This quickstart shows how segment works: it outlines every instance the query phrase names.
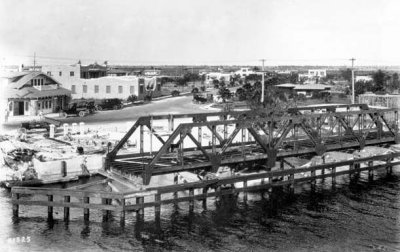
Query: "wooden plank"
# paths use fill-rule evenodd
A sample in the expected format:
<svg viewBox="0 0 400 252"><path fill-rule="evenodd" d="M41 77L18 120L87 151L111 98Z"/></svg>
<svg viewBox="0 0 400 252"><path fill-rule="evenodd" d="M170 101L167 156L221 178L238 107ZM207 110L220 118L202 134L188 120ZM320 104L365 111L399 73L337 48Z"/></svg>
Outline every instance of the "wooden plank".
<svg viewBox="0 0 400 252"><path fill-rule="evenodd" d="M89 203L69 202L49 201L32 201L21 199L17 200L13 200L12 202L16 204L23 205L40 206L61 207L79 208L98 209L102 210L121 211L123 207L116 205L111 205L93 204Z"/></svg>
<svg viewBox="0 0 400 252"><path fill-rule="evenodd" d="M89 187L95 185L104 184L102 183L106 183L111 179L103 179L105 180L101 180L93 182L83 184L70 187L66 188L67 189L73 190L74 189L81 189Z"/></svg>
<svg viewBox="0 0 400 252"><path fill-rule="evenodd" d="M99 198L103 197L117 199L121 199L123 198L123 194L119 193L103 192L99 191L94 191L76 190L78 189L71 190L67 189L49 188L43 188L23 187L13 187L11 192L14 192L22 194L32 194L47 195L49 194L61 196L68 196L80 198L85 197L95 197Z"/></svg>

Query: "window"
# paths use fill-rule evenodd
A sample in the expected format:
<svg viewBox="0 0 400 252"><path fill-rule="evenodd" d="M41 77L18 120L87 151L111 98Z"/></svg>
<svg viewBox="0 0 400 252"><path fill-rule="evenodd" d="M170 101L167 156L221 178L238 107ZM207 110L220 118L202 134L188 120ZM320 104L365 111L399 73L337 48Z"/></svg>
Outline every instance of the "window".
<svg viewBox="0 0 400 252"><path fill-rule="evenodd" d="M60 76L62 76L62 72L60 70L59 75Z"/></svg>
<svg viewBox="0 0 400 252"><path fill-rule="evenodd" d="M87 85L83 85L83 93L87 93Z"/></svg>
<svg viewBox="0 0 400 252"><path fill-rule="evenodd" d="M72 85L71 88L72 93L75 94L76 94L76 86L74 85Z"/></svg>
<svg viewBox="0 0 400 252"><path fill-rule="evenodd" d="M37 80L35 78L34 80L34 86L38 85L37 84Z"/></svg>
<svg viewBox="0 0 400 252"><path fill-rule="evenodd" d="M51 76L51 72L49 70L47 73L48 76Z"/></svg>
<svg viewBox="0 0 400 252"><path fill-rule="evenodd" d="M45 84L44 83L44 79L39 80L41 81L41 85Z"/></svg>
<svg viewBox="0 0 400 252"><path fill-rule="evenodd" d="M33 81L33 79L31 79L31 85L34 86Z"/></svg>
<svg viewBox="0 0 400 252"><path fill-rule="evenodd" d="M72 71L70 71L70 75L71 77L74 76L74 72Z"/></svg>
<svg viewBox="0 0 400 252"><path fill-rule="evenodd" d="M99 86L97 85L94 86L94 91L95 93L99 93Z"/></svg>
<svg viewBox="0 0 400 252"><path fill-rule="evenodd" d="M134 86L130 86L130 94L134 94Z"/></svg>
<svg viewBox="0 0 400 252"><path fill-rule="evenodd" d="M52 108L52 101L50 99L49 104L49 108Z"/></svg>
<svg viewBox="0 0 400 252"><path fill-rule="evenodd" d="M106 93L111 93L111 86L107 85L109 86L106 86Z"/></svg>
<svg viewBox="0 0 400 252"><path fill-rule="evenodd" d="M48 107L48 103L47 99L44 103L44 108L47 109Z"/></svg>
<svg viewBox="0 0 400 252"><path fill-rule="evenodd" d="M118 91L120 94L123 93L123 87L122 86L118 86Z"/></svg>

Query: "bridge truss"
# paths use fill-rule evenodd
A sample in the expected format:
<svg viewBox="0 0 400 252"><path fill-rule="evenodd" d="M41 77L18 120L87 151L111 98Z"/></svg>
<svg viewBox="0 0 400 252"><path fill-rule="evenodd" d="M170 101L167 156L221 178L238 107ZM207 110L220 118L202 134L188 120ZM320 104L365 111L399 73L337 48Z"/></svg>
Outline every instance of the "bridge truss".
<svg viewBox="0 0 400 252"><path fill-rule="evenodd" d="M398 131L398 111L394 109L370 109L366 104L356 104L352 105L320 106L290 108L280 116L272 115L271 111L243 111L204 113L177 115L153 115L139 118L126 134L106 156L106 168L113 168L122 172L137 175L142 175L144 184L149 184L152 176L156 175L183 171L210 170L214 172L221 166L232 166L249 162L257 162L265 164L267 168L272 168L278 159L282 161L286 157L314 154L321 155L327 151L340 150L351 148L362 148L368 145L375 145L399 142ZM122 148L133 138L138 142L138 151L130 153L121 153ZM157 126L159 122L163 122L168 127Z"/></svg>

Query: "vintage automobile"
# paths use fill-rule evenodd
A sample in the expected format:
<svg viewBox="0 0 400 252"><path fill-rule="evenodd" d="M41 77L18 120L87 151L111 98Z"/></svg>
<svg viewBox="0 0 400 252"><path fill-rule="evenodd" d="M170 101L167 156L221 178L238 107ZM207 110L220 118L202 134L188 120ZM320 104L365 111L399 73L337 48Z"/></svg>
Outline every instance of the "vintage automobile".
<svg viewBox="0 0 400 252"><path fill-rule="evenodd" d="M62 110L61 115L65 118L67 118L69 116L76 116L83 117L86 115L92 113L90 112L95 110L93 108L92 110L89 106L88 108L87 102L71 102L73 103L69 103L67 108Z"/></svg>
<svg viewBox="0 0 400 252"><path fill-rule="evenodd" d="M123 107L123 104L121 100L116 98L112 99L104 99L97 102L96 102L95 108L99 111L106 109L111 109L115 110L120 109Z"/></svg>

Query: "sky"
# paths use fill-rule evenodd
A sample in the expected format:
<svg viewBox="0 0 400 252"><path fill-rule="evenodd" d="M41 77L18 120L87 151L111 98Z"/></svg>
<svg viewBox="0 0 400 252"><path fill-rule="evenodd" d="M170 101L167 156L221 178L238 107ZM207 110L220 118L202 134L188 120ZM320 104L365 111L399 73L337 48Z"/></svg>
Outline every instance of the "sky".
<svg viewBox="0 0 400 252"><path fill-rule="evenodd" d="M36 60L38 65L55 64L72 64L80 60L84 65L95 62L102 63L107 60L109 64L144 65L261 65L260 59L266 59L265 65L351 65L349 59L355 57L355 65L400 65L400 1L391 0L205 0L27 0L0 0L0 64L33 64L33 55L36 54Z"/></svg>

